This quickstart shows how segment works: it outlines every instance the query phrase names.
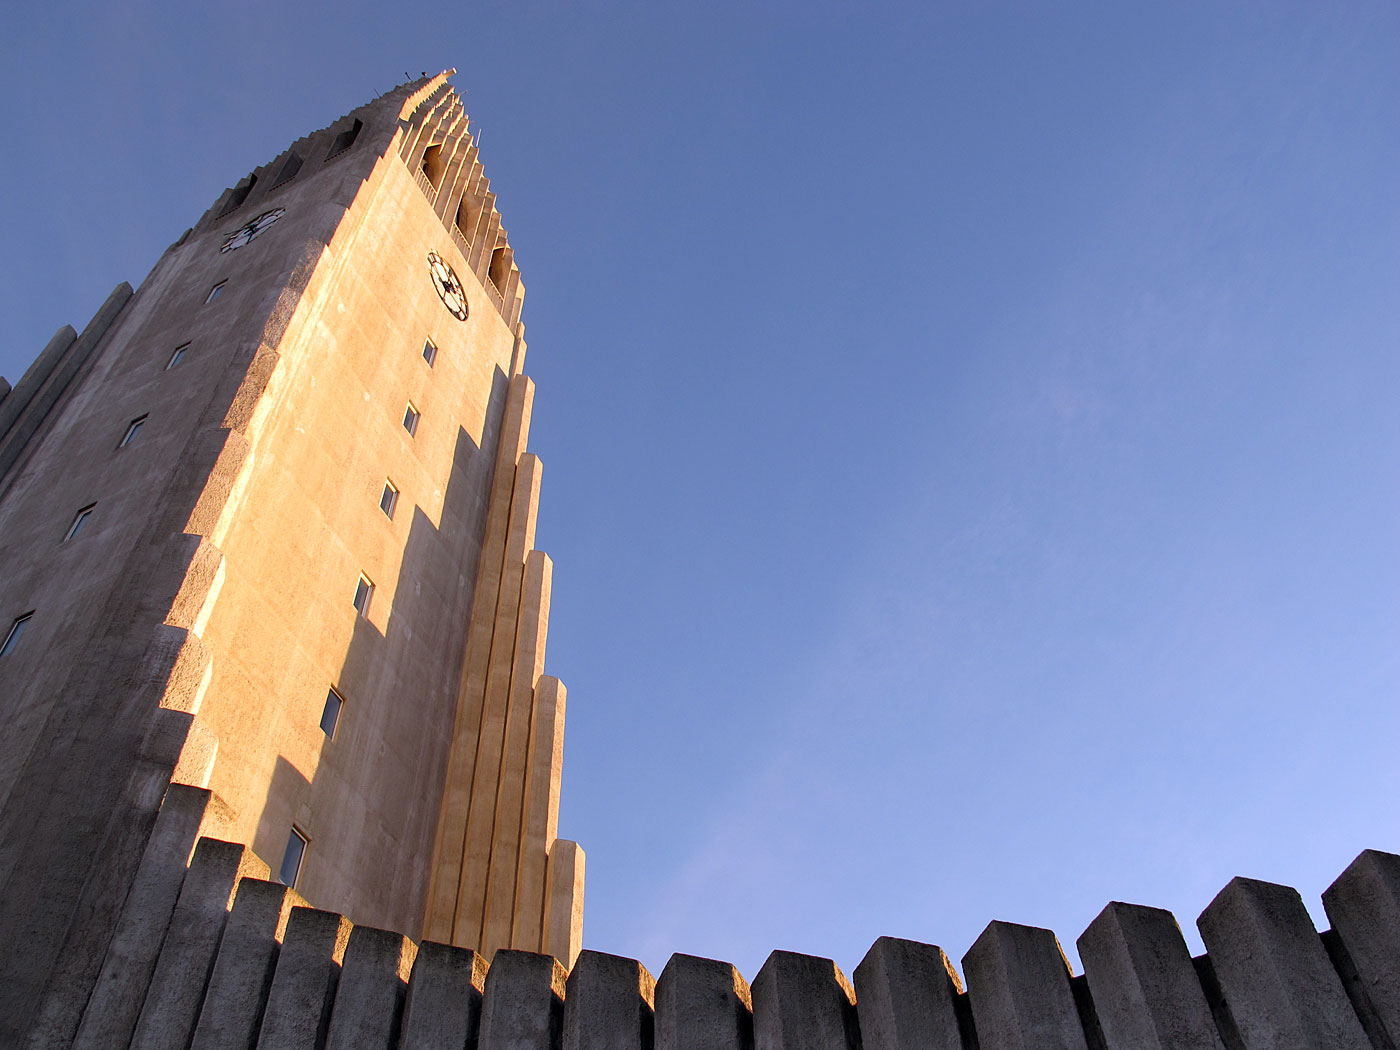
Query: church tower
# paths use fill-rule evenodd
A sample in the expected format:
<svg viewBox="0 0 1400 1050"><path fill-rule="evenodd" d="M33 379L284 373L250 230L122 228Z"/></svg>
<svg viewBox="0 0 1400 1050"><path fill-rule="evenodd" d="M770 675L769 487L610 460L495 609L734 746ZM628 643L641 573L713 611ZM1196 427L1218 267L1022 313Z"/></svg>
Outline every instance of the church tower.
<svg viewBox="0 0 1400 1050"><path fill-rule="evenodd" d="M143 877L205 835L244 844L309 902L363 923L492 953L504 947L546 952L571 965L581 946L583 851L556 836L566 691L543 672L552 562L533 546L541 464L526 449L534 386L524 374L523 284L449 72L405 85L299 141L230 190L166 252L137 291L120 285L81 334L62 328L11 391L0 381L0 824L0 1045L31 1029L60 1034L108 949L116 924Z"/></svg>

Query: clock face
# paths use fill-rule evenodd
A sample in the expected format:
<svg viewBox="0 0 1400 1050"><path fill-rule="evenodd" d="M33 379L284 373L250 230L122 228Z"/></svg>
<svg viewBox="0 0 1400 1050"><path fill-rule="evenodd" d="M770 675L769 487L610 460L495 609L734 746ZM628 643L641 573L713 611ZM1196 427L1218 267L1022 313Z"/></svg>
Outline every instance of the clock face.
<svg viewBox="0 0 1400 1050"><path fill-rule="evenodd" d="M452 267L435 252L430 252L427 257L433 283L445 306L458 320L465 321L468 315L468 307L466 295Z"/></svg>
<svg viewBox="0 0 1400 1050"><path fill-rule="evenodd" d="M282 217L285 209L278 208L264 213L255 218L231 233L226 237L220 249L222 254L244 246L258 236Z"/></svg>

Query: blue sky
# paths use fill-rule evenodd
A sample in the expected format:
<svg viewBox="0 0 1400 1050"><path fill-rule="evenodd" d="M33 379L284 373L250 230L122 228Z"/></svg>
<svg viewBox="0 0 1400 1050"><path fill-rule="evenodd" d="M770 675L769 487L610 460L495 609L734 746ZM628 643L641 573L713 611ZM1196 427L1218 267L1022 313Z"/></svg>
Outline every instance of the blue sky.
<svg viewBox="0 0 1400 1050"><path fill-rule="evenodd" d="M417 71L456 66L526 282L531 373L539 384L532 444L546 465L539 542L556 560L549 666L570 688L562 831L589 851L586 946L640 957L657 973L672 950L733 960L751 978L774 947L830 955L848 972L882 933L940 943L957 960L991 917L1055 928L1067 948L1110 898L1172 908L1196 949L1195 916L1235 873L1296 885L1321 920L1317 896L1362 847L1396 849L1400 592L1399 314L1400 10L1386 3L478 4L455 7L122 4L29 6L7 13L0 68L9 146L0 156L2 373L13 382L58 325L83 323L118 280L138 280L225 187L299 137Z"/></svg>

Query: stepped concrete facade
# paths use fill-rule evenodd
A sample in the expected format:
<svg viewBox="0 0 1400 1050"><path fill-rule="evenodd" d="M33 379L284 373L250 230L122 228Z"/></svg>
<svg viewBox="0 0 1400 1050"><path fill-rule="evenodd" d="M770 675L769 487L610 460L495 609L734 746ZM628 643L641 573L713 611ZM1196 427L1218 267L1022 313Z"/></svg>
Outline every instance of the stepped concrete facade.
<svg viewBox="0 0 1400 1050"><path fill-rule="evenodd" d="M1111 902L1076 942L1086 973L1074 975L1052 931L993 921L956 967L937 946L881 937L847 980L831 960L775 950L750 983L729 963L675 954L656 979L638 961L582 950L583 851L557 834L566 691L544 668L552 563L533 546L542 467L526 449L534 390L524 373L523 284L459 100L443 74L405 85L300 141L229 190L162 258L138 290L120 285L81 334L63 327L14 387L0 379L0 861L0 1047L171 1050L1388 1050L1400 1049L1400 856L1366 851L1322 895L1331 927L1319 935L1295 889L1249 879L1232 880L1197 920L1206 953L1193 958L1171 913Z"/></svg>
<svg viewBox="0 0 1400 1050"><path fill-rule="evenodd" d="M523 284L460 100L443 74L405 85L295 143L230 189L162 257L138 290L120 285L81 334L63 327L16 385L0 387L0 863L0 1046L37 1032L58 1046L73 1038L95 977L120 949L123 917L150 872L166 871L193 830L237 844L309 902L364 922L475 949L488 960L498 948L546 952L570 963L581 948L583 851L557 834L566 690L544 671L552 562L533 546L542 466L526 449L534 389L524 371ZM200 808L170 813L172 792L203 791Z"/></svg>

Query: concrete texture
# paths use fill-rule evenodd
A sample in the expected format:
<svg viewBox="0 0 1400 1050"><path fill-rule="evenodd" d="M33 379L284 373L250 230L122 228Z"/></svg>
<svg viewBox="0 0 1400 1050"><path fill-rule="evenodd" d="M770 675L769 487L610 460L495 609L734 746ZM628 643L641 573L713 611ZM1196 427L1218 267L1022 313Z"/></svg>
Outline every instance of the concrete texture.
<svg viewBox="0 0 1400 1050"><path fill-rule="evenodd" d="M336 1003L326 1042L327 1050L393 1050L397 1041L408 982L417 952L417 945L402 935L366 927L355 927L350 933L336 990Z"/></svg>
<svg viewBox="0 0 1400 1050"><path fill-rule="evenodd" d="M477 1044L487 967L484 958L474 951L427 941L420 946L411 971L398 1050L464 1050Z"/></svg>
<svg viewBox="0 0 1400 1050"><path fill-rule="evenodd" d="M1106 907L1076 942L1109 1050L1224 1050L1182 933L1172 914L1164 910L1113 902Z"/></svg>
<svg viewBox="0 0 1400 1050"><path fill-rule="evenodd" d="M841 971L831 960L784 951L773 951L751 984L755 1050L858 1050L861 1044L852 986Z"/></svg>
<svg viewBox="0 0 1400 1050"><path fill-rule="evenodd" d="M645 967L637 961L594 951L583 951L568 976L564 1009L562 1050L652 1050L654 1042L653 1023L655 981Z"/></svg>
<svg viewBox="0 0 1400 1050"><path fill-rule="evenodd" d="M297 907L292 909L268 994L256 1045L259 1050L321 1050L325 1045L343 960L353 925L341 915L313 909Z"/></svg>
<svg viewBox="0 0 1400 1050"><path fill-rule="evenodd" d="M1400 856L1372 850L1362 852L1322 895L1325 910L1357 976L1357 991L1384 1033L1383 1038L1393 1047L1400 1046Z"/></svg>
<svg viewBox="0 0 1400 1050"><path fill-rule="evenodd" d="M863 1050L964 1050L956 1004L962 985L950 961L938 946L884 936L876 941L853 973L854 985L859 1004L859 1019Z"/></svg>
<svg viewBox="0 0 1400 1050"><path fill-rule="evenodd" d="M654 1050L752 1050L754 1043L751 993L748 983L732 964L677 953L671 957L656 984L654 996Z"/></svg>
<svg viewBox="0 0 1400 1050"><path fill-rule="evenodd" d="M480 1050L557 1050L562 1042L566 972L555 959L547 956L512 950L496 952L485 981L478 1046Z"/></svg>
<svg viewBox="0 0 1400 1050"><path fill-rule="evenodd" d="M1301 1050L1324 1047L1333 1050L1366 1050L1370 1045L1296 889L1251 879L1235 878L1221 891L1199 918L1198 925L1243 1045L1250 1050Z"/></svg>
<svg viewBox="0 0 1400 1050"><path fill-rule="evenodd" d="M1055 935L1048 930L1004 922L991 922L962 960L979 1043L989 1050L1089 1050L1071 985L1069 968Z"/></svg>

